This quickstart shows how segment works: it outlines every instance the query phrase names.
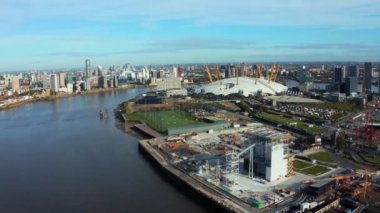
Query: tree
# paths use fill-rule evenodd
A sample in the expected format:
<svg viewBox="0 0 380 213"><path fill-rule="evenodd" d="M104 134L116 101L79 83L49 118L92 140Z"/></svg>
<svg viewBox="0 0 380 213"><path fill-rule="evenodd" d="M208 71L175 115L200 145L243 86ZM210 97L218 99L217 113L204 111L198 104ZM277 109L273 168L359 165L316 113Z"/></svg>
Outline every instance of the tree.
<svg viewBox="0 0 380 213"><path fill-rule="evenodd" d="M258 90L255 95L255 98L258 99L262 97L262 91L260 90Z"/></svg>
<svg viewBox="0 0 380 213"><path fill-rule="evenodd" d="M131 113L133 110L132 103L131 102L127 102L126 111L126 113Z"/></svg>

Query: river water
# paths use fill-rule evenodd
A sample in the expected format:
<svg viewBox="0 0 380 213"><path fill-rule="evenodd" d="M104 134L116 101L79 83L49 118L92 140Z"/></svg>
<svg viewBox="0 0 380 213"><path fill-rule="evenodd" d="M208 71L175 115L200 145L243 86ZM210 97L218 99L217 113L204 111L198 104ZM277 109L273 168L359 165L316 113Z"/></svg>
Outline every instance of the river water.
<svg viewBox="0 0 380 213"><path fill-rule="evenodd" d="M36 212L40 213L71 212L103 212L107 213L116 212L208 212L206 206L162 176L138 150L137 140L116 128L112 110L120 103L141 93L144 89L133 89L126 91L115 91L106 93L78 96L46 102L33 103L22 107L4 111L0 111L0 212ZM109 116L106 120L99 120L98 111L103 107L108 108Z"/></svg>

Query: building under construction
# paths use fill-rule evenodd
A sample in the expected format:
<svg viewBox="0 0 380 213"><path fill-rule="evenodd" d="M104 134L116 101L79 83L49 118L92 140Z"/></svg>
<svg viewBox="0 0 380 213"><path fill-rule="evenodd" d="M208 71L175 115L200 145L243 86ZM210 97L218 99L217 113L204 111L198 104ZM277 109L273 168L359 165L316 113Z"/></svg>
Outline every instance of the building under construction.
<svg viewBox="0 0 380 213"><path fill-rule="evenodd" d="M251 158L245 158L244 165L244 169L249 170L251 166L254 175L261 177L269 181L273 181L287 176L292 173L291 169L292 159L288 157L288 144L290 137L288 134L267 128L260 128L259 130L248 132L246 136L248 137L247 145L255 144Z"/></svg>

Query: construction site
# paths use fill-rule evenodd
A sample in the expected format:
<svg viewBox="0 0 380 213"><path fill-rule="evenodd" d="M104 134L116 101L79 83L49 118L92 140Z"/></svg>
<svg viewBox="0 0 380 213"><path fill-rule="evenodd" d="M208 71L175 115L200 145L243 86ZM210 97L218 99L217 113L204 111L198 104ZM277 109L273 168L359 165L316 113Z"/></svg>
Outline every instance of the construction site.
<svg viewBox="0 0 380 213"><path fill-rule="evenodd" d="M190 177L207 186L215 191L220 192L239 201L248 212L266 211L272 209L280 211L288 211L292 208L300 212L322 212L315 209L335 209L339 212L346 212L348 208L353 211L365 208L368 204L367 194L369 191L374 192L380 188L369 183L370 179L378 177L376 173L361 170L353 171L338 166L324 165L328 169L321 173L314 173L300 172L300 161L306 164L307 160L295 157L288 145L295 139L291 134L277 130L259 123L251 123L246 126L237 128L228 128L216 131L210 129L206 132L181 134L174 136L156 138L142 141L162 157L161 163L169 164L185 175ZM319 162L314 161L305 166L320 167Z"/></svg>
<svg viewBox="0 0 380 213"><path fill-rule="evenodd" d="M186 182L198 192L208 196L213 201L234 212L264 212L268 211L287 212L359 212L366 208L375 208L380 206L376 198L380 198L380 174L375 166L379 149L375 149L378 143L378 133L376 125L376 118L380 101L369 101L364 104L364 112L354 116L360 109L350 113L350 104L337 107L332 103L298 97L276 96L265 96L259 100L251 97L258 93L272 95L284 92L288 88L274 81L279 70L279 65L272 65L266 81L263 77L264 66L256 65L256 74L249 73L246 69L237 66L228 68L229 78L223 78L217 65L214 70L217 77L215 81L207 64L205 68L210 82L196 89L202 96L169 97L162 91L150 91L123 104L123 115L128 127L136 130L151 140L140 140L140 145L154 161L182 182ZM325 125L324 121L333 119L337 115L344 118L333 124ZM341 158L348 155L355 159L354 163ZM337 132L332 139L328 139L330 132ZM351 125L350 128L338 128L343 125ZM354 156L359 155L358 160Z"/></svg>

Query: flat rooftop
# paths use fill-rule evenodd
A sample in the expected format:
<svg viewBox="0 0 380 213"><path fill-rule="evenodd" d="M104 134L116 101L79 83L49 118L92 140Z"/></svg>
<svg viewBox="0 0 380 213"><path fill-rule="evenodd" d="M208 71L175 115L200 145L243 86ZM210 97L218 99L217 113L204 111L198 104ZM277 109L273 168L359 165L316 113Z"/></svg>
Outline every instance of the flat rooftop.
<svg viewBox="0 0 380 213"><path fill-rule="evenodd" d="M283 139L287 139L291 137L291 136L289 133L283 132L267 127L257 127L255 128L251 128L246 131L249 134L255 135L260 137L267 138L272 140Z"/></svg>
<svg viewBox="0 0 380 213"><path fill-rule="evenodd" d="M326 180L322 180L315 183L309 186L313 188L318 188L322 187L327 184L328 184L334 180L332 179L324 179Z"/></svg>

